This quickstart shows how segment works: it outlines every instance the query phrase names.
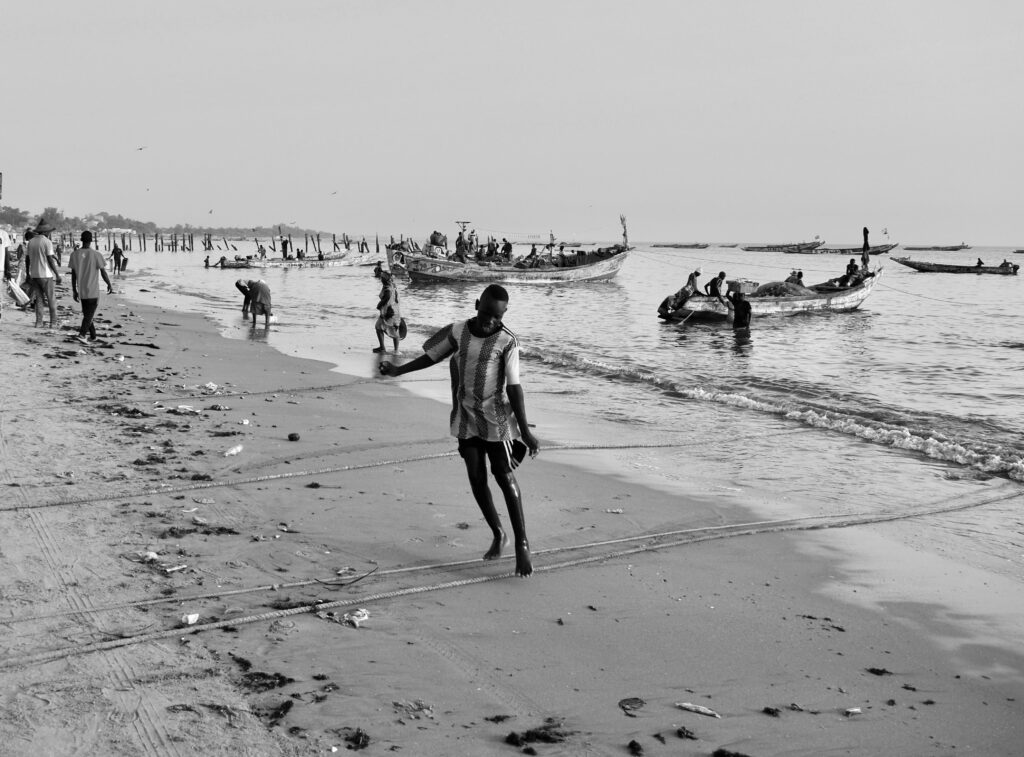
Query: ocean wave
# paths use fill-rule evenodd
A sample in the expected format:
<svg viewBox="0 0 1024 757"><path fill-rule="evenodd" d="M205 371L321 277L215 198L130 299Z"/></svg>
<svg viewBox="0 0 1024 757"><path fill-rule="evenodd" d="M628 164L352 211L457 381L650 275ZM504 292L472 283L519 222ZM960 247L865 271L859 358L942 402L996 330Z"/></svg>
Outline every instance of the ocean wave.
<svg viewBox="0 0 1024 757"><path fill-rule="evenodd" d="M855 397L829 397L830 404L844 401L853 406L825 409L813 406L814 400L826 395L826 391L805 387L793 392L792 382L787 381L784 386L765 380L758 381L755 390L764 394L752 394L750 384L743 387L708 387L709 379L691 375L686 382L632 366L581 357L565 352L551 352L536 349L522 350L523 357L559 371L570 371L597 379L629 384L658 391L663 397L714 403L743 410L775 415L811 428L821 429L854 437L883 446L916 452L930 459L954 463L991 475L1003 476L1024 482L1024 451L1009 445L963 436L958 438L938 429L960 419L943 415L928 416L895 408L888 409L866 403Z"/></svg>

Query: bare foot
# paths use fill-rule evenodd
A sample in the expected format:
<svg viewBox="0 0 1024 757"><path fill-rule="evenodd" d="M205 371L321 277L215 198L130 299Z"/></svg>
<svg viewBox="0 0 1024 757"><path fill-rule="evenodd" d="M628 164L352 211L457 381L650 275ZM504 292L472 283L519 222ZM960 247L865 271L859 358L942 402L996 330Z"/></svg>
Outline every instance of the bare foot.
<svg viewBox="0 0 1024 757"><path fill-rule="evenodd" d="M533 572L530 548L527 540L523 539L517 543L515 548L516 558L516 575L523 577L529 577Z"/></svg>
<svg viewBox="0 0 1024 757"><path fill-rule="evenodd" d="M500 557L504 546L507 546L508 542L507 535L503 532L499 532L499 534L495 536L491 546L488 551L484 554L483 559L486 560L493 560Z"/></svg>

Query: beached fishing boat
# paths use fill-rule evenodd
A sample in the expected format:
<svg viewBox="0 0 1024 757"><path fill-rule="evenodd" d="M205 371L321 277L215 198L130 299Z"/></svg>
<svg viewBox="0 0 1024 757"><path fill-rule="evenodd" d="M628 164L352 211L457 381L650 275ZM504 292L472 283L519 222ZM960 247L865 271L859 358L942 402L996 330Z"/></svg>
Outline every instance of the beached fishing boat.
<svg viewBox="0 0 1024 757"><path fill-rule="evenodd" d="M816 241L811 242L791 243L771 245L760 245L742 246L741 249L745 251L772 252L796 253L814 250L823 245L825 241Z"/></svg>
<svg viewBox="0 0 1024 757"><path fill-rule="evenodd" d="M657 243L650 246L656 248L690 249L705 249L709 247L709 243Z"/></svg>
<svg viewBox="0 0 1024 757"><path fill-rule="evenodd" d="M837 254L854 256L863 254L863 247L832 248L828 247L819 247L815 249L805 250L796 250L786 251L792 254ZM887 253L898 246L898 243L869 246L868 251L869 255L877 255Z"/></svg>
<svg viewBox="0 0 1024 757"><path fill-rule="evenodd" d="M910 251L957 251L971 249L971 246L964 243L958 245L946 246L912 246L904 245L904 249Z"/></svg>
<svg viewBox="0 0 1024 757"><path fill-rule="evenodd" d="M1016 275L1020 266L1016 264L1009 264L997 266L959 265L934 263L923 261L915 261L908 258L892 257L894 261L921 272L931 272L977 274Z"/></svg>
<svg viewBox="0 0 1024 757"><path fill-rule="evenodd" d="M782 296L759 296L752 294L746 296L746 300L750 303L752 315L756 317L779 315L793 315L803 313L837 313L855 311L870 294L881 275L882 270L880 266L872 275L852 287L840 287L830 281L810 287L810 291L805 294ZM727 320L732 312L716 298L703 295L695 295L686 300L684 306L665 319L670 322L687 321L716 321Z"/></svg>
<svg viewBox="0 0 1024 757"><path fill-rule="evenodd" d="M480 262L473 260L464 262L444 256L442 248L428 244L423 251L405 253L405 269L413 282L469 282L492 283L545 284L591 282L610 279L616 275L633 248L629 246L625 216L619 216L623 229L623 243L591 250L579 250L568 265L557 265L552 248L547 256L540 256L538 265L534 267L520 267L510 262Z"/></svg>

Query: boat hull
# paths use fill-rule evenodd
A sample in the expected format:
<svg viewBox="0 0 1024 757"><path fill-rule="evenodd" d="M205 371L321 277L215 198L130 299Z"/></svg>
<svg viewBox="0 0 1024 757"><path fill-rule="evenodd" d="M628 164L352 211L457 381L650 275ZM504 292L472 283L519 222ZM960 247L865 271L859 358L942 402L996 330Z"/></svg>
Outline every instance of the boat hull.
<svg viewBox="0 0 1024 757"><path fill-rule="evenodd" d="M781 297L767 296L763 297L749 296L745 299L750 303L752 316L757 317L795 315L805 313L834 313L849 312L857 309L871 293L882 272L880 268L875 271L875 275L857 286L832 292L816 292L810 295ZM683 308L675 312L670 321L692 320L722 321L730 319L731 310L714 298L701 295L692 297L686 302Z"/></svg>
<svg viewBox="0 0 1024 757"><path fill-rule="evenodd" d="M966 244L959 244L961 245L943 246L910 246L904 245L904 249L910 251L958 251L971 249L971 246Z"/></svg>
<svg viewBox="0 0 1024 757"><path fill-rule="evenodd" d="M628 256L630 248L612 253L609 257L582 265L567 267L553 267L522 269L507 265L482 265L475 263L462 263L455 261L406 253L405 261L408 274L413 282L427 282L432 283L461 282L539 284L573 283L608 280L616 275Z"/></svg>
<svg viewBox="0 0 1024 757"><path fill-rule="evenodd" d="M916 261L906 258L894 257L892 260L920 272L930 272L972 274L1016 275L1020 265L1014 264L1008 267L996 266L975 266L932 263L925 261Z"/></svg>
<svg viewBox="0 0 1024 757"><path fill-rule="evenodd" d="M789 244L773 245L744 246L740 248L745 251L772 252L797 253L813 251L825 244L822 240L814 242L794 243Z"/></svg>
<svg viewBox="0 0 1024 757"><path fill-rule="evenodd" d="M785 251L791 254L837 254L854 256L863 254L863 247L855 248L835 248L819 247L819 248L808 250L791 250ZM897 247L898 243L887 244L872 246L868 248L869 255L877 255L886 253Z"/></svg>

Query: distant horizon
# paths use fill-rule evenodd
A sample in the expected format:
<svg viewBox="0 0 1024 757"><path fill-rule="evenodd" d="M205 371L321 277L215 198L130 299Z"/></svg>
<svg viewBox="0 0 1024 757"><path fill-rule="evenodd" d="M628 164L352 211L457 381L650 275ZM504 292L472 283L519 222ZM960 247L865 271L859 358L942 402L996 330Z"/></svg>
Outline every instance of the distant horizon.
<svg viewBox="0 0 1024 757"><path fill-rule="evenodd" d="M4 70L28 73L0 79L0 157L5 203L35 208L56 202L72 215L103 207L168 226L247 228L252 218L274 218L305 229L407 229L419 236L436 228L450 234L457 219L473 219L479 234L554 234L567 239L617 239L619 213L628 216L633 237L669 241L732 239L769 243L814 239L859 240L862 225L907 243L992 245L1024 240L1018 176L1023 175L1024 71L1019 55L1024 3L962 3L955 0L869 0L853 5L794 0L783 3L583 0L524 0L514 3L306 0L296 5L264 0L225 4L188 0L156 5L114 0L96 4L42 0L5 7L4 22L14 31L0 48ZM96 29L113 43L81 46Z"/></svg>

